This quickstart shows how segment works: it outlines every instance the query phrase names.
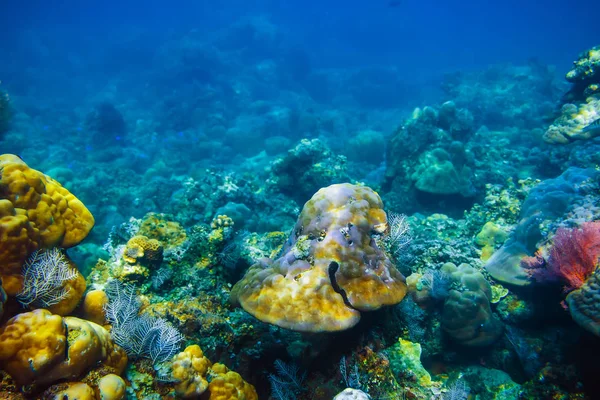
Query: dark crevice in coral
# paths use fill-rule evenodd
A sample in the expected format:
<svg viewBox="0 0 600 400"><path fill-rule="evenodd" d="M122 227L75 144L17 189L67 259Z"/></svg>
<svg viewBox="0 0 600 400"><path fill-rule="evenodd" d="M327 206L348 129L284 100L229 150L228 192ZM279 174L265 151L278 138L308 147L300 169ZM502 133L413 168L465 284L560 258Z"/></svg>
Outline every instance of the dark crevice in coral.
<svg viewBox="0 0 600 400"><path fill-rule="evenodd" d="M345 304L349 307L355 309L350 303L344 290L338 285L335 275L339 268L339 264L333 260L329 265L328 269L328 273L330 278L331 284L335 292L339 293L342 297Z"/></svg>

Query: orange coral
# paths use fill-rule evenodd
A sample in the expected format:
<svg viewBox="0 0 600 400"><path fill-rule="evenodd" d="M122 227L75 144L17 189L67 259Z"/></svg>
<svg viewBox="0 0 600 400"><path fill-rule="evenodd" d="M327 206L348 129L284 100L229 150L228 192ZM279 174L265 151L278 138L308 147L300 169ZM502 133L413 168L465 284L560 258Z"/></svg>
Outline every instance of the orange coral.
<svg viewBox="0 0 600 400"><path fill-rule="evenodd" d="M243 278L232 288L231 299L260 320L297 331L334 331L346 329L355 325L360 317L360 311L376 310L382 306L395 304L401 301L407 290L404 278L387 256L376 244L376 237L383 236L387 231L387 217L380 196L370 188L348 184L337 184L319 190L305 205L280 258L274 261L267 260L251 267Z"/></svg>
<svg viewBox="0 0 600 400"><path fill-rule="evenodd" d="M0 155L0 276L7 294L13 296L21 289L22 281L20 270L24 262L32 251L39 248L61 247L66 248L74 246L85 238L94 225L94 219L83 203L53 179L36 170L29 168L19 157L9 154Z"/></svg>

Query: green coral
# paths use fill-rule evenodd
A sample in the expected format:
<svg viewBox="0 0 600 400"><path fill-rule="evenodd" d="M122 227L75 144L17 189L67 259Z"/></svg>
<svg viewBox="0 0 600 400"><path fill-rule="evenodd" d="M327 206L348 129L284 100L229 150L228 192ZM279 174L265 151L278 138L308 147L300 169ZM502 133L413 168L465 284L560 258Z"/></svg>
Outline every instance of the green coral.
<svg viewBox="0 0 600 400"><path fill-rule="evenodd" d="M420 158L420 162L412 176L417 189L427 193L447 195L448 194L460 194L466 196L470 196L473 192L471 182L472 172L470 168L455 161L449 152L441 148L437 148L425 153Z"/></svg>
<svg viewBox="0 0 600 400"><path fill-rule="evenodd" d="M390 366L395 376L400 377L410 373L418 385L424 387L432 385L432 380L430 375L426 369L423 366L420 359L422 351L421 344L399 338L398 343L388 349L388 357L390 362Z"/></svg>

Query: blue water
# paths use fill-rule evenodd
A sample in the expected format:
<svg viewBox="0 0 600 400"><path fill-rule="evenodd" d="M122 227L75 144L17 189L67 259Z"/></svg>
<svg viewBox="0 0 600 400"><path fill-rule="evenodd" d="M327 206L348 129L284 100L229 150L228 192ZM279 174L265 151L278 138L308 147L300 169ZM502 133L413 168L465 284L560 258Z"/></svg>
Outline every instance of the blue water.
<svg viewBox="0 0 600 400"><path fill-rule="evenodd" d="M232 1L29 1L3 0L0 4L0 94L9 94L11 119L4 130L0 102L0 154L17 153L29 166L52 176L75 194L93 213L97 223L84 244L68 251L85 275L93 269L98 258L108 259L107 240L123 245L131 235L122 233L131 217L141 219L149 212L166 213L189 233L209 225L221 213L233 218L237 239L227 238L220 249L232 252L253 233L263 238L276 231L290 232L303 205L319 188L344 181L368 185L379 192L388 211L407 215L416 235L412 252L397 263L404 276L439 269L445 262L468 263L484 272L484 261L474 237L491 220L510 233L518 226L532 227L536 242L519 247L532 251L549 244L556 227L575 227L600 217L597 194L564 189L564 207L541 222L518 212L534 182L557 178L570 167L598 168L600 141L594 138L561 146L546 144L542 137L567 100L582 105L585 98L564 96L571 87L564 77L580 53L600 44L600 1L438 1L428 0ZM550 391L544 380L562 393L594 397L593 369L575 344L581 337L596 357L600 355L600 339L575 324L568 313L558 306L565 297L557 286L537 292L517 289L510 293L528 309L538 296L557 306L529 324L505 311L518 302L490 307L511 334L497 338L493 348L465 350L432 333L443 309L439 304L425 316L409 304L420 323L432 322L422 335L424 366L441 379L463 373L469 366L484 366L507 372L530 398L544 398ZM230 350L214 345L213 351L242 372L256 369L273 372L274 354L286 348L285 360L319 372L307 377L313 389L323 379L337 382L338 355L359 357L352 346L386 351L409 330L408 323L390 328L377 317L341 338L351 344L333 346L337 358L293 353L291 343L302 338L262 328L255 353L236 342ZM219 284L235 284L252 262L218 258ZM266 372L245 376L266 399L270 390ZM518 363L534 346L539 349L533 371ZM451 174L425 178L437 166L450 164ZM472 393L482 395L472 372L468 372ZM221 301L229 289L210 288ZM567 366L574 367L572 375L553 373ZM553 335L561 337L560 347L552 348ZM381 328L384 346L374 339ZM264 247L252 255L270 256ZM600 83L597 74L586 83Z"/></svg>

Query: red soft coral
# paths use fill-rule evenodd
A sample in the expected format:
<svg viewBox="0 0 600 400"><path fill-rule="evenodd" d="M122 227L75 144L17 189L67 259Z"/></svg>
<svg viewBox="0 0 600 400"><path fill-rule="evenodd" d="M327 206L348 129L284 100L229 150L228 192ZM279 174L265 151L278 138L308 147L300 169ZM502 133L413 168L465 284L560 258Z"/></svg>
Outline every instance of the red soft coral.
<svg viewBox="0 0 600 400"><path fill-rule="evenodd" d="M581 287L590 275L595 271L600 253L600 221L583 223L580 229L573 229L559 228L554 237L554 242L551 249L546 272L550 278L556 279L565 283L565 291L570 291Z"/></svg>

